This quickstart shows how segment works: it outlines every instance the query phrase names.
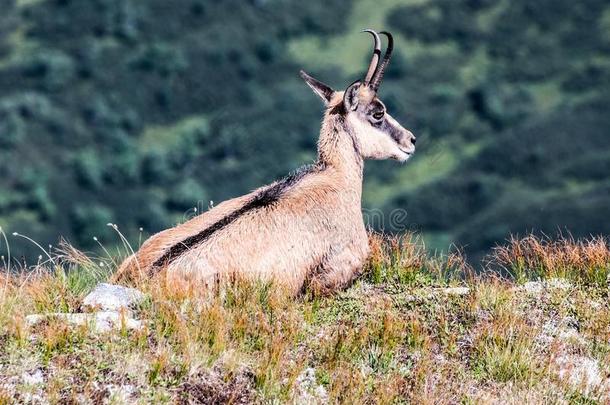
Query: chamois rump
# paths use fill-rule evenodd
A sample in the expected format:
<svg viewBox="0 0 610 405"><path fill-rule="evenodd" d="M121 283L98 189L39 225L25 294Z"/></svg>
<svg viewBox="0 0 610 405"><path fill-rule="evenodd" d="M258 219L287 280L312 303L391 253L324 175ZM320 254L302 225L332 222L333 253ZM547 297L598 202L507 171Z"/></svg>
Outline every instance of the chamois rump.
<svg viewBox="0 0 610 405"><path fill-rule="evenodd" d="M118 282L134 281L142 277L151 277L161 273L171 282L180 280L208 286L223 279L235 277L271 281L288 289L291 294L297 294L305 289L318 293L330 293L349 284L361 271L369 251L367 234L361 210L364 159L395 159L404 163L414 152L416 137L387 113L385 105L376 95L393 50L393 39L391 33L379 32L387 37L387 48L382 61L380 35L373 30L367 29L374 39L374 51L364 79L353 83L344 91L336 91L301 70L300 75L326 106L318 143L318 155L315 164L304 167L287 177L243 196L228 200L184 223L158 233L149 238L136 253L124 261L115 277Z"/></svg>

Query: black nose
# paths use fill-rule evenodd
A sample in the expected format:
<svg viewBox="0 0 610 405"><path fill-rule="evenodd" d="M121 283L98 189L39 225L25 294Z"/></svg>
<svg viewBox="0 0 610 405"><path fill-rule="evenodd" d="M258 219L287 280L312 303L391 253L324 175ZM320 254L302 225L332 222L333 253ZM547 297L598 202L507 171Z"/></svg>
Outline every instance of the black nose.
<svg viewBox="0 0 610 405"><path fill-rule="evenodd" d="M413 137L411 140L412 144L415 145L416 143L416 137Z"/></svg>

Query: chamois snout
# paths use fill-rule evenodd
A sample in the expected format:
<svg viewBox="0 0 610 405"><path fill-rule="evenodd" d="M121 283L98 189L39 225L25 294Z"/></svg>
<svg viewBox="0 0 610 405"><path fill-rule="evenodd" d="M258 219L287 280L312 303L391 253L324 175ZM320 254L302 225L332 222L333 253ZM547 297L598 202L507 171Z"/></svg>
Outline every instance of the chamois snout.
<svg viewBox="0 0 610 405"><path fill-rule="evenodd" d="M412 132L403 127L392 117L388 115L387 119L388 123L388 128L386 131L396 143L397 147L400 152L399 154L392 156L397 160L403 162L407 160L415 151L416 138Z"/></svg>

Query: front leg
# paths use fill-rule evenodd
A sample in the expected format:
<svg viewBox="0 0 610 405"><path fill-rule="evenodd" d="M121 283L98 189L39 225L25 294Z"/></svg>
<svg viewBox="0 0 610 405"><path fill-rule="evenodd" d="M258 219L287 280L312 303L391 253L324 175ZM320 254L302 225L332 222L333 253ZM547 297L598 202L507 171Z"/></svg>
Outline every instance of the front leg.
<svg viewBox="0 0 610 405"><path fill-rule="evenodd" d="M362 273L363 267L367 258L369 249L367 244L352 245L344 248L339 251L333 250L323 256L322 260L312 270L307 276L303 286L305 291L310 291L316 295L326 295L346 287L351 284L356 277Z"/></svg>

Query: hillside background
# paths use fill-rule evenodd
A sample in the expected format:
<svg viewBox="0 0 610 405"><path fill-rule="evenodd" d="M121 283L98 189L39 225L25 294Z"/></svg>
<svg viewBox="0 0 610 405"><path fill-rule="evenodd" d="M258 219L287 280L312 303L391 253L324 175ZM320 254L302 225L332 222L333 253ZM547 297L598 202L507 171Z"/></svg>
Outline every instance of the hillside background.
<svg viewBox="0 0 610 405"><path fill-rule="evenodd" d="M373 224L388 231L421 230L430 248L460 245L474 259L512 233L570 231L576 236L610 232L610 2L601 0L435 0L323 1L269 0L236 1L171 0L0 0L0 226L7 232L23 233L44 244L55 244L62 235L80 248L95 249L93 235L111 246L117 239L107 222L116 223L130 239L137 242L142 227L145 235L180 222L189 210L245 193L313 160L322 107L297 75L300 67L339 89L361 76L367 66L371 39L358 31L366 27L391 30L396 36L396 51L379 94L392 114L419 137L417 154L405 167L392 162L370 162L366 167L364 206L387 213L403 208L408 214L404 222ZM13 238L10 245L15 256L39 255L21 239Z"/></svg>

